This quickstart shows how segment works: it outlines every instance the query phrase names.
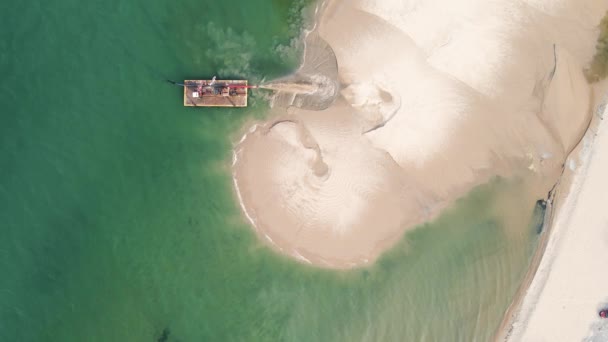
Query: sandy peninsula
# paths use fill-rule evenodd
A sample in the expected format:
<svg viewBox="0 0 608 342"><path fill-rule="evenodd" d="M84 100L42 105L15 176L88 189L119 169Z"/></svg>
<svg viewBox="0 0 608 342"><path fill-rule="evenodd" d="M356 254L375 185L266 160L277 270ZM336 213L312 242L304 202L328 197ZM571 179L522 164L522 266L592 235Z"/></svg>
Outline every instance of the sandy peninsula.
<svg viewBox="0 0 608 342"><path fill-rule="evenodd" d="M400 239L406 231L437 216L441 210L476 186L496 176L525 178L530 184L529 205L544 197L558 179L565 160L579 142L591 119L591 90L583 74L583 68L593 57L597 35L596 25L608 8L608 3L597 0L525 0L519 1L451 0L330 0L319 8L315 29L307 35L329 46L319 50L319 56L307 49L300 73L310 79L311 87L295 87L311 96L278 94L291 100L289 107L268 120L246 128L246 133L235 148L233 168L234 182L243 211L262 239L278 250L301 261L325 267L347 268L370 263ZM318 95L324 105L314 108L309 100ZM337 96L331 101L326 101L329 93Z"/></svg>

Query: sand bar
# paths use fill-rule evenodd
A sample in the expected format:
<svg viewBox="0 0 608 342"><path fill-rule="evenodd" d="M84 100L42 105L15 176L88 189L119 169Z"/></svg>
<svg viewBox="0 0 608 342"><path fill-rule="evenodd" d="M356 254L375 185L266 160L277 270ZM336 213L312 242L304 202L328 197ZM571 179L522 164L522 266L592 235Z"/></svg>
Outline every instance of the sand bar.
<svg viewBox="0 0 608 342"><path fill-rule="evenodd" d="M315 32L330 47L337 61L338 99L326 109L314 110L299 109L296 99L290 109L250 128L235 149L233 172L242 208L263 239L280 251L302 261L326 267L351 267L372 262L410 229L437 216L441 210L476 186L496 176L527 178L530 183L530 208L537 199L544 197L559 177L565 159L580 140L591 117L591 91L581 71L595 51L595 26L608 6L598 1L549 0L505 1L466 0L458 1L437 0L429 1L331 0L320 12ZM326 60L305 54L303 69L309 70L307 63ZM308 75L310 79L327 79L326 74Z"/></svg>

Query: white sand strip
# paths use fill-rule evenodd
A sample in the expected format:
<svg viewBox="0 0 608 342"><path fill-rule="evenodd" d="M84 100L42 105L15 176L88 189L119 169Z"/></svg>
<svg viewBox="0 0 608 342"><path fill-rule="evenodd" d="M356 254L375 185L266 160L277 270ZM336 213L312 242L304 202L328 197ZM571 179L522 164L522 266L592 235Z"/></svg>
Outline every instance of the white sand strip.
<svg viewBox="0 0 608 342"><path fill-rule="evenodd" d="M608 198L608 130L605 120L600 123L597 136L590 150L583 152L583 166L576 173L570 194L559 211L542 261L523 302L521 310L513 325L508 341L608 341L608 320L602 321L598 316L599 308L608 304L608 211L604 207Z"/></svg>

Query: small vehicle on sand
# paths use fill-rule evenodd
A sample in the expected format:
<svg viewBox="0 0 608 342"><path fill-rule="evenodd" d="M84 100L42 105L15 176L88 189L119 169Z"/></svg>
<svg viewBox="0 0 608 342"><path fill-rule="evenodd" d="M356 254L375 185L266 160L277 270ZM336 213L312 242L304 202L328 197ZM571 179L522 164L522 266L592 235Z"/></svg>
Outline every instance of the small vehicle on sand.
<svg viewBox="0 0 608 342"><path fill-rule="evenodd" d="M604 309L599 312L599 316L602 318L608 318L608 309Z"/></svg>

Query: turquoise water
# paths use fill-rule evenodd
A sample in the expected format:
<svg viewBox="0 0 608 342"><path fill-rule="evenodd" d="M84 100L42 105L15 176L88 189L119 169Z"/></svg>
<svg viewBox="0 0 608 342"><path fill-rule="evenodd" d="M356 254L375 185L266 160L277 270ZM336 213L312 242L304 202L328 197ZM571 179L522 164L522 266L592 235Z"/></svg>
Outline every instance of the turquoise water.
<svg viewBox="0 0 608 342"><path fill-rule="evenodd" d="M0 218L0 341L157 341L165 333L168 341L320 341L383 340L484 341L492 334L524 273L536 240L533 227L509 227L492 205L505 195L517 203L510 190L518 185L498 181L477 190L436 221L415 231L371 268L344 272L314 269L284 258L264 247L243 221L233 198L228 168L232 141L245 120L263 115L268 110L261 96L254 97L248 110L213 110L182 107L181 89L164 82L166 78L180 80L188 77L246 77L253 80L281 75L294 68L298 51L289 47L301 24L299 1L250 0L237 2L165 1L58 1L3 2L0 6Z"/></svg>

